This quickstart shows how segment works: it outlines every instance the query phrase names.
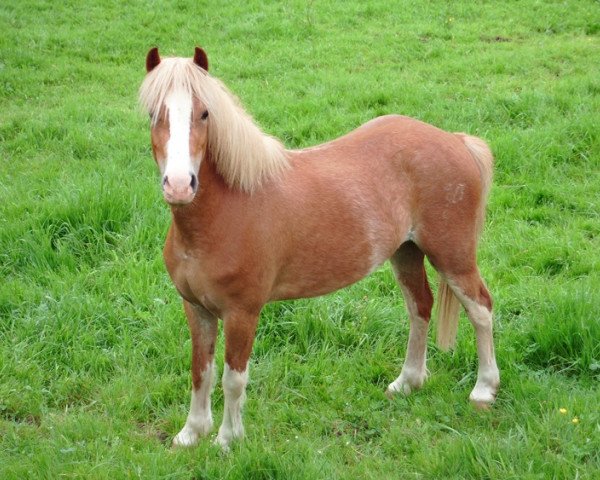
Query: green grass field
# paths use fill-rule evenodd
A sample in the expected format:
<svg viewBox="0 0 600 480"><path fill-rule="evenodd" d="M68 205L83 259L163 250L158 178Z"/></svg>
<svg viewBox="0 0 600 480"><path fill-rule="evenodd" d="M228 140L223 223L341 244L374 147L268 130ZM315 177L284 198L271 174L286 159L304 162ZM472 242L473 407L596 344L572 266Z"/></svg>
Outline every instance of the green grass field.
<svg viewBox="0 0 600 480"><path fill-rule="evenodd" d="M446 2L339 1L243 2L84 1L58 2L24 0L0 3L0 458L0 478L340 479L445 478L600 478L600 4L594 1ZM211 71L235 92L266 132L282 138L288 147L302 147L331 139L382 113L403 113L452 131L464 131L486 138L496 154L496 175L480 250L480 267L495 298L496 345L503 386L491 411L475 411L466 400L475 380L476 352L472 327L463 319L455 352L441 353L430 340L429 381L420 392L388 402L383 389L400 373L409 326L401 295L388 265L357 285L322 298L269 305L263 312L253 355L245 418L247 439L225 456L207 440L194 449L172 450L169 443L184 423L188 407L190 342L179 298L164 269L161 250L170 219L150 152L148 120L137 108L137 90L143 77L145 52L158 44L163 55L192 56L194 45L202 45L210 55ZM222 393L218 386L212 399L217 426L222 416ZM222 337L216 354L222 371Z"/></svg>

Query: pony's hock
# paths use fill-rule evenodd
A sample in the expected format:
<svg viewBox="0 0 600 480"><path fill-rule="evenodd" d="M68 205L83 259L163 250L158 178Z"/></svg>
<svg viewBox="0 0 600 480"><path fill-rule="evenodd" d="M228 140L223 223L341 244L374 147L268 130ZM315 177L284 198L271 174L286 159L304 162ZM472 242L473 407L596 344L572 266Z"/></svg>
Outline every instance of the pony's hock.
<svg viewBox="0 0 600 480"><path fill-rule="evenodd" d="M244 433L241 414L248 377L248 364L260 310L269 301L322 295L358 281L389 259L405 299L411 323L406 358L399 377L390 384L386 394L409 393L421 387L426 378L426 344L433 299L424 267L425 255L441 276L438 343L446 349L454 344L460 303L464 307L476 333L479 362L478 379L470 397L477 406L493 403L499 383L492 336L492 301L476 265L476 249L492 175L493 156L485 143L476 137L450 133L411 118L395 115L382 116L331 142L300 150L288 150L276 139L263 133L221 82L209 75L206 52L197 47L193 59L160 57L156 47L147 54L147 74L140 90L140 100L151 115L152 151L162 176L164 199L172 205L172 220L163 255L169 273L182 298L192 338L192 391L190 411L185 426L175 438L174 445L193 445L213 428L210 399L215 374L214 353L218 317L223 320L225 339L225 366L222 378L225 406L216 442L225 448Z"/></svg>

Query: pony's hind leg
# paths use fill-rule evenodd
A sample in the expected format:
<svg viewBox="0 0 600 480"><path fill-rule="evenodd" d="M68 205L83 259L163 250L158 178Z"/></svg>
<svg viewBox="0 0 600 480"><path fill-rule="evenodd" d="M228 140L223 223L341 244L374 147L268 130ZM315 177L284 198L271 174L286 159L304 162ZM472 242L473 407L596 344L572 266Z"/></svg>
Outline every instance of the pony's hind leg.
<svg viewBox="0 0 600 480"><path fill-rule="evenodd" d="M173 441L174 446L194 446L198 441L199 437L208 435L213 425L210 398L216 372L216 368L214 364L214 350L217 333L217 318L202 307L193 305L184 300L184 307L190 330L192 345L192 386L190 410L185 424L181 431L177 434Z"/></svg>
<svg viewBox="0 0 600 480"><path fill-rule="evenodd" d="M492 302L491 297L476 267L469 273L449 276L445 275L445 279L456 296L465 309L468 317L475 330L479 363L476 385L470 395L470 400L479 407L484 407L494 402L500 381L499 372L496 362L493 339L492 316Z"/></svg>
<svg viewBox="0 0 600 480"><path fill-rule="evenodd" d="M427 338L428 328L433 302L432 294L427 279L423 261L425 256L413 242L406 242L397 251L391 259L393 269L404 296L407 310L410 318L410 324L409 337L405 361L400 374L398 378L388 386L386 393L389 397L398 392L408 394L422 386L427 376L426 363Z"/></svg>

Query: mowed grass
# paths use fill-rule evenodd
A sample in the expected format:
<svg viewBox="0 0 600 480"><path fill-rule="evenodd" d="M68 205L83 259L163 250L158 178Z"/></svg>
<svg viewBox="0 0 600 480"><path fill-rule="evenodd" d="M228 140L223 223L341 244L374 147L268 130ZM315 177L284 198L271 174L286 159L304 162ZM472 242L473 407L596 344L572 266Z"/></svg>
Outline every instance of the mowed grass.
<svg viewBox="0 0 600 480"><path fill-rule="evenodd" d="M597 2L393 2L389 1L233 2L2 2L0 14L0 478L232 478L255 479L278 478L598 478L600 466L600 144L600 8ZM274 304L264 309L255 344L245 415L247 438L225 457L207 439L194 449L172 450L169 443L184 423L188 408L190 343L180 301L165 272L160 253L169 221L150 151L147 120L136 106L147 48L158 44L165 55L191 56L196 43L208 51L212 72L232 89L267 132L282 138L290 148L323 143L382 113L404 113L451 131L464 131L486 138L496 154L496 175L480 250L480 266L495 298L495 337L503 384L495 406L489 411L475 411L466 400L475 380L477 361L472 327L462 319L456 351L444 354L429 341L429 380L421 392L389 402L383 395L384 387L400 373L409 327L400 292L387 265L355 286L322 298ZM212 398L217 426L222 416L222 392L218 386ZM222 337L216 354L222 371Z"/></svg>

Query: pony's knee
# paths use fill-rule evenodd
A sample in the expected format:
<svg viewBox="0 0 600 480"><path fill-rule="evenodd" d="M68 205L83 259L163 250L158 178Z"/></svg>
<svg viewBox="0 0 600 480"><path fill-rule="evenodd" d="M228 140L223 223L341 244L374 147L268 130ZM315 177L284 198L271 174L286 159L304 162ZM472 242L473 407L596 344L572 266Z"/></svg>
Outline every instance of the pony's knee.
<svg viewBox="0 0 600 480"><path fill-rule="evenodd" d="M230 368L230 367L226 362L224 369L222 380L223 389L226 396L233 398L237 398L243 394L248 381L248 368L240 372Z"/></svg>

